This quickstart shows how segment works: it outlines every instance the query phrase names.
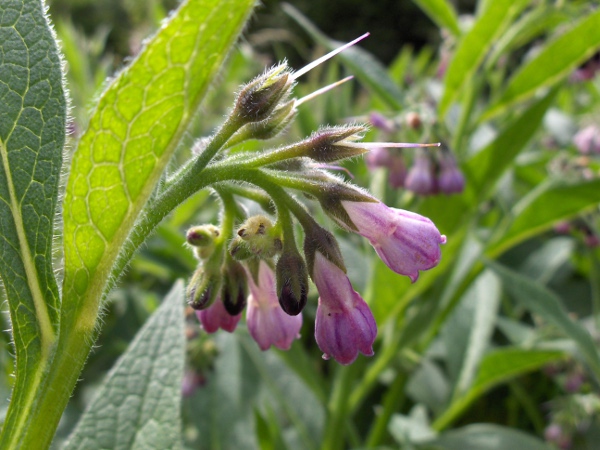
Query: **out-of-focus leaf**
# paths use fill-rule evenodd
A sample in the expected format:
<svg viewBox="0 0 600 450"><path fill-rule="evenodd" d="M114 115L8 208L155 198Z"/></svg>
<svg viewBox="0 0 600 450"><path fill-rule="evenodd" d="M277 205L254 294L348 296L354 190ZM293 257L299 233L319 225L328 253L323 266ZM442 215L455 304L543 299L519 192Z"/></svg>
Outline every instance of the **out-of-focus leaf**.
<svg viewBox="0 0 600 450"><path fill-rule="evenodd" d="M545 114L555 99L556 91L552 92L533 104L503 128L502 133L488 145L470 158L464 166L464 170L467 175L467 183L468 195L474 199L485 198L501 176L535 134L541 124Z"/></svg>
<svg viewBox="0 0 600 450"><path fill-rule="evenodd" d="M486 264L493 269L501 278L506 289L516 300L532 312L538 315L546 321L558 327L570 338L576 342L583 357L598 379L600 379L600 357L596 344L585 328L570 318L567 312L562 306L558 297L539 283L532 280L489 260Z"/></svg>
<svg viewBox="0 0 600 450"><path fill-rule="evenodd" d="M583 18L569 30L548 44L534 57L523 65L510 79L506 88L497 101L493 103L485 114L483 120L486 120L501 113L517 103L531 97L541 88L548 88L562 81L582 63L591 57L600 47L600 11L595 11Z"/></svg>
<svg viewBox="0 0 600 450"><path fill-rule="evenodd" d="M552 278L560 267L564 265L570 258L575 248L575 239L565 236L559 236L544 243L542 247L530 254L524 262L520 269L521 273L543 284L548 283Z"/></svg>
<svg viewBox="0 0 600 450"><path fill-rule="evenodd" d="M594 207L600 203L600 180L585 180L574 183L568 183L552 181L544 183L521 200L514 207L512 213L514 220L500 241L487 250L487 255L497 255L530 237L552 227L556 222L569 218Z"/></svg>
<svg viewBox="0 0 600 450"><path fill-rule="evenodd" d="M41 380L56 337L60 304L58 290L52 266L52 243L60 173L63 157L67 103L64 94L61 64L57 47L41 1L3 0L0 4L0 265L1 288L5 293L9 308L12 328L12 338L16 355L16 379L12 398L0 445L8 443L11 436L18 436L28 425L28 410L34 401L34 393Z"/></svg>
<svg viewBox="0 0 600 450"><path fill-rule="evenodd" d="M497 39L505 30L508 24L527 4L529 0L496 0L487 3L487 7L482 10L473 27L461 40L448 68L445 79L445 87L443 96L439 104L440 115L444 115L465 84L470 82L474 74Z"/></svg>
<svg viewBox="0 0 600 450"><path fill-rule="evenodd" d="M532 435L515 429L493 424L475 424L449 431L444 433L434 440L425 443L433 448L440 448L446 450L464 450L468 449L487 450L523 449L532 450L551 450L552 447Z"/></svg>
<svg viewBox="0 0 600 450"><path fill-rule="evenodd" d="M193 117L209 86L218 72L228 52L241 30L254 4L254 0L188 0L157 33L140 54L115 80L103 94L73 157L71 171L64 200L65 303L67 314L77 313L85 295L97 298L104 288L116 257L123 247L136 219L147 201ZM94 305L85 305L93 312Z"/></svg>
<svg viewBox="0 0 600 450"><path fill-rule="evenodd" d="M429 425L428 414L426 408L422 405L415 405L408 416L397 414L393 415L388 426L390 433L398 443L402 445L426 442L435 437L435 433Z"/></svg>
<svg viewBox="0 0 600 450"><path fill-rule="evenodd" d="M399 88L390 78L384 66L370 53L362 49L355 47L351 47L340 54L338 57L353 73L359 80L376 94L392 108L398 110L402 108L403 100L403 96ZM289 4L285 3L282 6L283 10L294 20L317 42L329 50L337 48L344 44L344 43L330 39L318 29L304 16L295 8Z"/></svg>
<svg viewBox="0 0 600 450"><path fill-rule="evenodd" d="M180 413L181 393L185 356L184 285L180 280L173 288L161 306L141 329L132 343L108 375L65 446L65 450L124 449L181 449L181 424Z"/></svg>
<svg viewBox="0 0 600 450"><path fill-rule="evenodd" d="M511 379L538 369L551 362L563 359L565 354L557 351L537 350L528 350L512 347L507 347L488 353L481 362L477 376L468 392L454 401L449 407L433 424L433 429L442 430L459 417L472 402L494 387Z"/></svg>
<svg viewBox="0 0 600 450"><path fill-rule="evenodd" d="M454 397L462 396L470 387L474 379L482 357L488 348L490 336L494 330L501 292L499 280L491 271L484 271L471 285L458 306L453 312L441 334L441 338L447 349L447 365L453 372L455 384L454 389Z"/></svg>
<svg viewBox="0 0 600 450"><path fill-rule="evenodd" d="M453 35L458 36L461 34L458 24L457 14L454 8L450 2L445 0L412 0L441 28L447 28Z"/></svg>

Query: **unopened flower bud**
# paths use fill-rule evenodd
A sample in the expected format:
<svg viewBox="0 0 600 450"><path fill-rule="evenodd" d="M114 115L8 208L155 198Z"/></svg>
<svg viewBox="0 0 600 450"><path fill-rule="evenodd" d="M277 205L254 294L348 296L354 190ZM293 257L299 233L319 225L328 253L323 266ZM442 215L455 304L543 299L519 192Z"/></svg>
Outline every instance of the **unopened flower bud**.
<svg viewBox="0 0 600 450"><path fill-rule="evenodd" d="M232 256L238 260L244 260L251 256L258 256L262 258L270 258L282 250L282 244L279 231L274 228L271 220L267 216L257 215L249 218L241 225L237 232L237 237L233 239L229 249Z"/></svg>
<svg viewBox="0 0 600 450"><path fill-rule="evenodd" d="M243 87L237 99L234 112L243 123L259 122L267 119L280 103L285 100L290 91L292 84L287 66L283 64L273 68L264 74L258 77Z"/></svg>
<svg viewBox="0 0 600 450"><path fill-rule="evenodd" d="M277 291L279 303L282 309L289 315L295 316L299 314L306 304L309 287L307 270L306 265L301 255L294 251L285 251L278 260L276 267Z"/></svg>
<svg viewBox="0 0 600 450"><path fill-rule="evenodd" d="M242 312L246 305L247 293L247 280L245 271L242 265L236 261L229 261L222 270L223 282L221 292L221 299L226 310L230 315L235 316Z"/></svg>
<svg viewBox="0 0 600 450"><path fill-rule="evenodd" d="M372 148L366 155L365 160L367 167L371 170L381 167L388 167L391 163L393 158L388 149L383 147Z"/></svg>
<svg viewBox="0 0 600 450"><path fill-rule="evenodd" d="M208 258L214 249L215 240L220 234L218 227L208 224L209 225L195 226L187 230L186 237L187 243L194 248L194 252L199 260L203 260Z"/></svg>
<svg viewBox="0 0 600 450"><path fill-rule="evenodd" d="M327 163L361 155L368 152L368 150L353 142L361 138L360 133L364 132L365 128L361 126L345 126L343 127L331 127L321 129L311 135L305 142L301 156L308 157L318 162Z"/></svg>
<svg viewBox="0 0 600 450"><path fill-rule="evenodd" d="M193 308L197 310L208 308L215 300L219 292L219 288L221 280L219 275L214 274L206 270L202 267L199 267L194 273L188 285L186 293L189 305Z"/></svg>
<svg viewBox="0 0 600 450"><path fill-rule="evenodd" d="M416 130L420 129L422 125L422 121L420 116L418 113L414 112L409 112L406 116L406 122L409 127Z"/></svg>
<svg viewBox="0 0 600 450"><path fill-rule="evenodd" d="M381 114L377 112L372 112L370 116L369 120L372 125L377 128L388 133L391 133L395 131L395 124L390 120L385 117Z"/></svg>
<svg viewBox="0 0 600 450"><path fill-rule="evenodd" d="M389 172L388 179L390 185L393 189L397 189L403 187L405 183L407 175L407 170L403 160L402 156L398 155L394 155L391 159L391 163L389 168Z"/></svg>
<svg viewBox="0 0 600 450"><path fill-rule="evenodd" d="M405 187L409 190L421 195L427 195L435 193L436 189L436 184L433 172L432 163L429 156L423 152L416 155L414 165L410 168L405 181Z"/></svg>
<svg viewBox="0 0 600 450"><path fill-rule="evenodd" d="M440 169L437 180L437 185L440 192L447 194L459 193L463 191L465 183L464 176L458 167L452 154L448 151L444 151L441 156L439 162L439 169Z"/></svg>

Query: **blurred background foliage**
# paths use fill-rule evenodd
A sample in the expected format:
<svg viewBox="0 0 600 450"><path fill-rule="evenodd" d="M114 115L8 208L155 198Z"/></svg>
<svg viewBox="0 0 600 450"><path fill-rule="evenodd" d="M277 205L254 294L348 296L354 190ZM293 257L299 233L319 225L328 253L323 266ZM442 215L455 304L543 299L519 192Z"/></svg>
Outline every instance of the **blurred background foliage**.
<svg viewBox="0 0 600 450"><path fill-rule="evenodd" d="M598 11L588 1L366 1L290 2L293 6L268 0L257 11L219 80L212 90L188 142L177 154L178 162L189 158L194 140L212 132L230 106L237 87L283 57L295 68L368 30L373 34L359 46L369 53L350 51L305 76L296 89L298 98L351 73L358 79L303 105L294 126L274 145L306 136L323 124L372 122L366 141L441 141L457 161L466 184L462 193L413 192L402 182L390 182L400 160L407 171L414 166L415 150L394 154L383 163L353 159L340 174L369 189L388 205L413 210L430 217L448 238L440 266L422 275L415 285L387 269L364 240L337 231L352 282L372 306L380 331L374 358L360 357L350 368L322 361L314 340L315 289L306 309L302 336L289 352L261 352L242 325L234 334L205 335L191 312L188 322L189 362L184 387L184 437L189 448L329 448L442 448L455 449L558 448L595 449L600 441L599 355L600 291L598 237L600 137L575 139L584 128L600 124L600 89L596 53L600 48ZM209 192L199 192L168 218L140 251L107 304L98 349L90 357L77 390L61 422L56 447L72 429L99 383L177 279L188 279L197 263L185 244L185 231L190 225L217 222L219 206ZM169 0L50 0L50 13L64 52L73 107L72 140L76 140L107 78L124 66L177 2ZM7 351L0 354L6 398L10 381L9 336L4 333ZM329 221L313 203L307 204L323 224ZM257 204L246 202L248 211L258 211Z"/></svg>

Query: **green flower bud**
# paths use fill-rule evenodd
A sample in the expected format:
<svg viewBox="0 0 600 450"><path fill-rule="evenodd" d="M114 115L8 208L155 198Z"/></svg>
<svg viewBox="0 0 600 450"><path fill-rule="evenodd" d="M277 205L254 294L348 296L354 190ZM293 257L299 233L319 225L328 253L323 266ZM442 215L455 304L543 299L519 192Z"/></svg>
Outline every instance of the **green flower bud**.
<svg viewBox="0 0 600 450"><path fill-rule="evenodd" d="M199 260L205 260L211 255L214 249L215 240L220 234L218 227L208 224L209 225L195 226L187 230L186 237L187 243L194 248L194 253Z"/></svg>
<svg viewBox="0 0 600 450"><path fill-rule="evenodd" d="M306 304L309 289L308 274L306 264L301 256L296 251L290 252L287 251L282 254L277 263L276 268L277 292L279 303L283 310L289 315L294 316L299 314Z"/></svg>
<svg viewBox="0 0 600 450"><path fill-rule="evenodd" d="M230 253L235 259L240 260L246 259L251 256L256 256L267 259L272 257L281 251L282 247L282 243L278 230L274 229L272 221L265 216L258 215L249 218L241 225L237 232L237 237L232 240L229 249Z"/></svg>
<svg viewBox="0 0 600 450"><path fill-rule="evenodd" d="M273 68L266 73L258 77L243 87L236 101L233 114L245 123L259 122L268 118L271 114L279 105L288 96L292 86L292 81L286 64L282 64Z"/></svg>
<svg viewBox="0 0 600 450"><path fill-rule="evenodd" d="M236 261L229 261L224 267L222 271L223 281L221 292L221 300L226 310L230 315L235 316L242 312L242 311L246 305L247 293L247 280L245 271L242 265Z"/></svg>
<svg viewBox="0 0 600 450"><path fill-rule="evenodd" d="M188 303L191 307L197 310L208 308L218 296L221 279L219 274L214 274L202 267L199 267L194 273L188 285L186 292Z"/></svg>
<svg viewBox="0 0 600 450"><path fill-rule="evenodd" d="M333 127L321 129L314 133L305 142L302 156L306 156L318 162L327 163L361 155L369 151L368 150L353 142L361 138L360 134L366 130L363 126L345 126L343 127Z"/></svg>

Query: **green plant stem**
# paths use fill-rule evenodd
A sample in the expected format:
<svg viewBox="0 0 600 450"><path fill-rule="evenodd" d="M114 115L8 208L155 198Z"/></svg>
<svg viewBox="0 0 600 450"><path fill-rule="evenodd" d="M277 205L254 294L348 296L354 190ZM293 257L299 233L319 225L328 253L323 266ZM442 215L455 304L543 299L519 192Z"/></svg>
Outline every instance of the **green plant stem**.
<svg viewBox="0 0 600 450"><path fill-rule="evenodd" d="M334 450L344 448L344 423L349 416L348 401L348 393L351 392L351 387L355 377L356 366L352 365L348 366L338 366L332 394L330 400L328 407L328 417L325 429L325 433L322 445L322 450Z"/></svg>
<svg viewBox="0 0 600 450"><path fill-rule="evenodd" d="M404 398L404 389L407 378L405 373L401 372L397 374L395 379L385 396L383 406L383 411L379 414L371 428L365 444L367 448L373 448L380 444L386 434L389 421L393 413L401 408Z"/></svg>

